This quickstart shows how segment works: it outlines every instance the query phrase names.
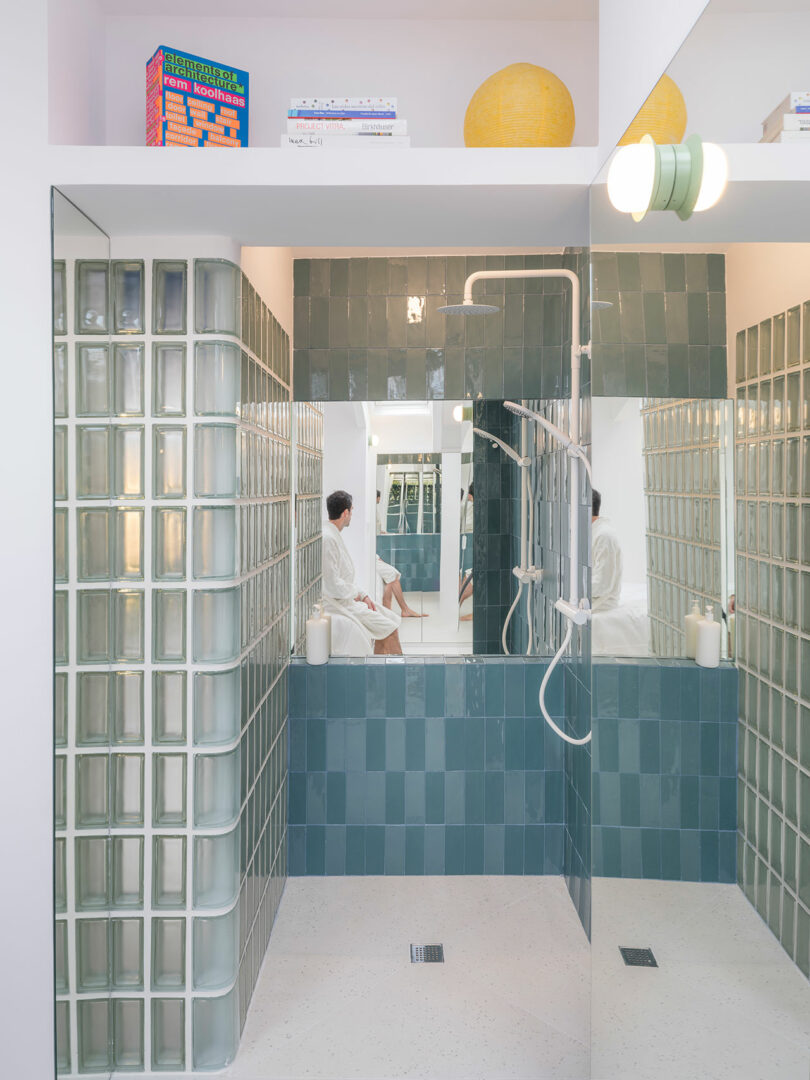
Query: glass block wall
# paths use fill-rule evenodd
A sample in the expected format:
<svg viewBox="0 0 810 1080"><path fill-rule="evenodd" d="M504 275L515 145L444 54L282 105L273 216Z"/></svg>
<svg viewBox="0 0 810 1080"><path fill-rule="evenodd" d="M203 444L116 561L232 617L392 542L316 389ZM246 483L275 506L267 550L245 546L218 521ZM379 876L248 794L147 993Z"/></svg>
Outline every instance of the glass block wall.
<svg viewBox="0 0 810 1080"><path fill-rule="evenodd" d="M645 399L642 406L643 428L644 482L647 524L648 604L654 656L685 656L685 616L691 611L693 599L699 601L701 612L711 605L716 620L721 620L728 592L727 531L724 507L731 504L732 493L728 450L732 435L726 401L707 399Z"/></svg>
<svg viewBox="0 0 810 1080"><path fill-rule="evenodd" d="M322 485L323 463L323 410L317 403L295 402L293 406L296 431L296 474L295 497L296 540L295 557L295 634L294 651L302 654L305 650L305 623L314 605L321 597L321 576L322 524L325 512Z"/></svg>
<svg viewBox="0 0 810 1080"><path fill-rule="evenodd" d="M290 603L290 350L287 336L236 265L222 260L70 260L56 265L55 318L56 806L57 1020L60 1073L211 1069L233 1058L286 876L287 686Z"/></svg>
<svg viewBox="0 0 810 1080"><path fill-rule="evenodd" d="M810 976L810 305L810 300L738 333L736 343L737 425L737 654L740 673L738 880L751 902L804 974Z"/></svg>

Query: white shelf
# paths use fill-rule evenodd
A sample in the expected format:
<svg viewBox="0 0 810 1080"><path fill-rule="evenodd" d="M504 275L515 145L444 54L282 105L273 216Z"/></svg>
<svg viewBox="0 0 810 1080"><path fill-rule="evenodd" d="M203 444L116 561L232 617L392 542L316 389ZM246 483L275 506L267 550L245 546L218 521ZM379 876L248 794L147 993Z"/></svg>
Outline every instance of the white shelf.
<svg viewBox="0 0 810 1080"><path fill-rule="evenodd" d="M335 245L559 246L588 243L588 188L598 164L596 147L541 149L449 149L301 150L273 148L168 150L162 148L53 146L50 150L50 180L111 235L229 235L245 244L290 246Z"/></svg>

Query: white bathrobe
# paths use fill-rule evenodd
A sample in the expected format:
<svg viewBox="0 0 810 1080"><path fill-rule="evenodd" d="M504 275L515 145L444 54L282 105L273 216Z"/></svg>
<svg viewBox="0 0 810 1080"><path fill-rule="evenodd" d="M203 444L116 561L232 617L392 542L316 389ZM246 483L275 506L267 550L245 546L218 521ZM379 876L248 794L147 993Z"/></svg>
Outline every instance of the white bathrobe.
<svg viewBox="0 0 810 1080"><path fill-rule="evenodd" d="M378 607L373 611L363 602L355 599L366 592L355 582L355 568L339 529L330 522L325 522L323 530L322 566L322 586L325 605L330 611L344 615L362 626L374 640L381 640L387 637L399 627L401 621L400 616L386 608Z"/></svg>
<svg viewBox="0 0 810 1080"><path fill-rule="evenodd" d="M612 610L619 606L622 586L622 553L619 539L608 519L604 519L600 516L592 524L592 612L597 613Z"/></svg>

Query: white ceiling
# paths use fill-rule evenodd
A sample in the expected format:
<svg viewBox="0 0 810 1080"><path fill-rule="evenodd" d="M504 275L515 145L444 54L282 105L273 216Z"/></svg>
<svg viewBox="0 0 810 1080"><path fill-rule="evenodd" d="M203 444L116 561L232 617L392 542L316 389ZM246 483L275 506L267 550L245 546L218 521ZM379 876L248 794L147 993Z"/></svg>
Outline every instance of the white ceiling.
<svg viewBox="0 0 810 1080"><path fill-rule="evenodd" d="M218 0L100 0L101 9L109 15L133 17L159 15L163 17L251 17L274 18L469 20L597 21L598 0L498 0L497 4L489 0L411 0L406 4L386 4L376 0L299 0L231 0L226 6Z"/></svg>

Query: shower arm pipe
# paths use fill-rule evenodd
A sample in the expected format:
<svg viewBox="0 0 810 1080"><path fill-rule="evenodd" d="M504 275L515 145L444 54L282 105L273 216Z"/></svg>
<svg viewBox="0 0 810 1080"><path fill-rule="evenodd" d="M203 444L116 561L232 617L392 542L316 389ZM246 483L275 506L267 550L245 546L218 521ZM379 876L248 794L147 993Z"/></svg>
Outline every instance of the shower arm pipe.
<svg viewBox="0 0 810 1080"><path fill-rule="evenodd" d="M529 457L517 455L514 449L497 437L482 429L473 427L473 432L486 440L499 447L521 468L528 468L530 461Z"/></svg>

